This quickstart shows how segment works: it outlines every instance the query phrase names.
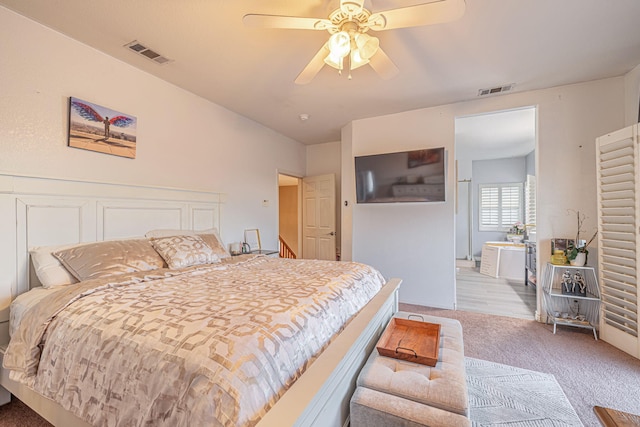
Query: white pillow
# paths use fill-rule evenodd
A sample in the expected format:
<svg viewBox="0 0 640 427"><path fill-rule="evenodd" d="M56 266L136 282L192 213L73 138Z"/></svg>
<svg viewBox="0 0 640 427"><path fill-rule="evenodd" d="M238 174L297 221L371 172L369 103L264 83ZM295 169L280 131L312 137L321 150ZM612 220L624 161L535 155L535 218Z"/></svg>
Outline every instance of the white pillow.
<svg viewBox="0 0 640 427"><path fill-rule="evenodd" d="M61 286L79 282L62 264L52 253L60 250L64 250L82 245L83 244L68 244L64 245L37 247L30 248L29 252L35 272L41 284L45 288L49 288L55 286Z"/></svg>

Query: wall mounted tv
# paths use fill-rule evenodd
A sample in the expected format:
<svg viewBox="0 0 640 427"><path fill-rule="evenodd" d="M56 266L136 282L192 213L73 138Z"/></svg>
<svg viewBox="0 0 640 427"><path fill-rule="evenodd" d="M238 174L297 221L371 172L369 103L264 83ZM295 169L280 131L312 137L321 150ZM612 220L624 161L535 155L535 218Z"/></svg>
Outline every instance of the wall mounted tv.
<svg viewBox="0 0 640 427"><path fill-rule="evenodd" d="M445 149L441 148L435 148L355 157L356 193L358 203L432 202L445 202Z"/></svg>

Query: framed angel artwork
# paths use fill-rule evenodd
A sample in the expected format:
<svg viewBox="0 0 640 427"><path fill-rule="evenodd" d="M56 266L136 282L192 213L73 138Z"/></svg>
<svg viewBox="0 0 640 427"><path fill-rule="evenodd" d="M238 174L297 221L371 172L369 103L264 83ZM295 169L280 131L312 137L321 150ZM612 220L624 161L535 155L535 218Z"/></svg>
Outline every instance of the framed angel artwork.
<svg viewBox="0 0 640 427"><path fill-rule="evenodd" d="M69 102L69 129L68 146L108 154L134 159L136 155L136 140L137 120L135 116L119 112L78 98L70 97Z"/></svg>

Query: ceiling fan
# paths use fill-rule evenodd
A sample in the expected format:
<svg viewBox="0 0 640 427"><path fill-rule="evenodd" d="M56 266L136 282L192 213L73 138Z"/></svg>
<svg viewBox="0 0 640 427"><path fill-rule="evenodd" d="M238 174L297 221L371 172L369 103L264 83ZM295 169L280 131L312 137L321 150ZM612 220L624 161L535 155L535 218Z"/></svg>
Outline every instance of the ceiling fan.
<svg viewBox="0 0 640 427"><path fill-rule="evenodd" d="M379 39L368 34L369 30L378 31L434 24L452 21L461 17L465 9L465 0L432 0L425 3L374 13L364 8L364 0L340 0L340 7L330 13L328 19L258 14L248 14L243 17L244 24L251 27L316 30L327 30L331 35L329 39L316 54L294 81L298 84L308 84L326 63L340 72L346 68L351 79L351 71L368 63L384 80L394 77L399 71L397 67L379 46Z"/></svg>

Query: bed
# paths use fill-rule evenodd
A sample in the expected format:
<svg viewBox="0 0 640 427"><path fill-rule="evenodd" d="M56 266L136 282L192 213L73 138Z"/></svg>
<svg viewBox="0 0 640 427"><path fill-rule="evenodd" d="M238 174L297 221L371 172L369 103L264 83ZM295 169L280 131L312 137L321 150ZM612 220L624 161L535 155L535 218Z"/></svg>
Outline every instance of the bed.
<svg viewBox="0 0 640 427"><path fill-rule="evenodd" d="M47 240L29 233L50 233L34 224L43 219L40 213L29 218L37 209L21 209L21 203L65 210L76 202L96 214L97 241L125 238L127 234L139 235L140 227L148 227L154 209L179 212L178 221L164 221L159 228L195 229L218 228L223 196L169 190L169 198L162 189L113 188L113 197L87 196L86 183L64 182L45 196L28 194L34 179L14 176L12 190L1 195L14 201L1 205L3 218L17 216L14 284L11 297L26 304L10 313L13 338L8 347L0 346L3 363L0 384L55 425L135 425L147 422L163 425L251 425L266 426L299 425L345 425L348 421L348 403L357 374L389 317L397 310L398 279L385 283L378 271L357 263L284 260L252 255L219 259L215 262L168 266L102 277L86 276L84 281L50 291L36 288L27 254L34 240ZM142 372L155 370L162 371L161 379L143 376ZM187 372L188 386L178 381L176 371ZM170 236L147 239L124 239L142 242L167 240ZM108 353L107 361L98 362L91 354ZM119 213L113 216L107 207L117 207ZM20 228L20 215L26 215L24 228ZM253 353L256 346L267 352L260 355ZM219 387L220 379L232 387ZM91 183L93 191L104 184ZM303 339L289 342L295 336ZM134 405L119 409L125 403Z"/></svg>

